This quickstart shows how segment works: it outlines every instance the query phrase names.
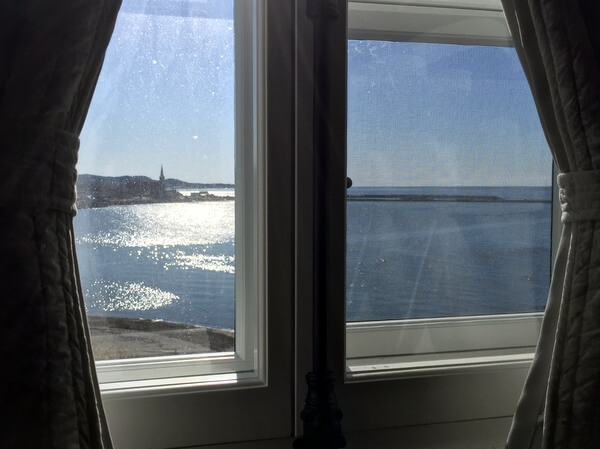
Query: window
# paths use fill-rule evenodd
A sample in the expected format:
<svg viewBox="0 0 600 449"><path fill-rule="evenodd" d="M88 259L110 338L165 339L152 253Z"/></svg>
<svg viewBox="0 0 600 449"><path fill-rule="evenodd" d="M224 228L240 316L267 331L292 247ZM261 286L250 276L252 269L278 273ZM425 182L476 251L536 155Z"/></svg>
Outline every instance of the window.
<svg viewBox="0 0 600 449"><path fill-rule="evenodd" d="M550 155L545 155L534 109L514 54L500 3L492 0L460 1L427 1L368 1L348 3L348 176L355 181L347 193L347 309L345 377L342 393L346 432L364 432L376 441L382 432L397 442L411 435L405 426L415 426L421 436L453 429L459 431L458 445L468 447L472 437L478 439L475 423L483 424L485 437L472 447L500 446L504 443L537 338L550 268L551 228L556 222L548 195L552 168ZM488 310L468 277L480 285L490 281L500 267L484 255L495 250L485 234L499 224L493 215L502 215L500 228L506 233L512 226L508 217L528 218L543 231L519 225L518 240L529 248L521 252L526 271L518 274L527 285L534 285L526 276L535 269L537 286L523 289L526 294L502 310ZM514 151L514 146L527 149L518 164L507 167L498 151ZM533 186L522 203L510 201L505 192ZM361 301L374 294L381 302L378 310L363 308ZM481 88L494 111L486 114L476 93ZM409 273L408 278L389 276L389 268L394 265ZM391 287L387 292L374 290L382 286L367 281L380 278ZM523 165L537 175L526 183L521 176ZM458 295L450 295L442 280L451 280ZM501 181L489 166L508 169ZM526 102L509 113L508 103L519 100ZM454 128L469 117L468 132ZM512 186L503 192L474 188ZM528 114L521 122L514 122L512 115ZM477 266L489 274L471 272L474 261ZM394 307L402 296L408 299L401 308ZM480 215L475 209L489 207L488 214ZM485 142L486 153L472 143ZM495 288L509 291L509 287L497 282ZM515 135L526 138L523 142L510 141ZM442 309L439 300L452 296ZM457 248L462 241L469 247L466 251ZM498 94L499 85L511 94ZM487 63L474 62L485 54ZM510 269L492 283L510 275ZM450 109L440 118L442 106ZM469 113L482 112L475 120ZM433 437L441 445L445 437ZM503 250L515 249L506 243ZM479 204L471 196L481 196ZM408 90L416 95L401 95Z"/></svg>
<svg viewBox="0 0 600 449"><path fill-rule="evenodd" d="M145 45L165 46L165 55L175 63L187 59L169 39L170 34L162 24L173 20L181 33L192 30L193 48L206 28L211 36L221 29L233 45L228 76L207 75L199 88L205 89L212 81L227 79L228 99L214 102L209 114L221 117L219 108L226 103L229 132L222 147L231 149L226 164L230 178L218 178L215 165L203 180L235 184L235 225L213 213L207 218L217 221L215 236L226 235L223 252L176 253L176 241L127 252L165 274L182 268L181 277L196 269L194 279L230 279L220 284L230 311L227 319L236 333L219 333L222 341L234 341L230 351L186 354L98 362L104 398L115 446L133 448L200 447L234 442L235 447L291 447L290 437L301 432L300 414L306 393L304 378L311 365L312 229L312 164L310 148L312 141L312 23L306 17L303 2L233 0L230 5L219 0L126 0L122 14L136 20L130 39L148 14L159 39L150 33L141 37ZM406 309L362 314L359 297L361 248L373 239L359 237L369 228L351 218L375 214L374 206L385 206L386 192L369 192L369 186L397 188L400 182L368 183L353 169L365 169L380 158L359 156L353 120L371 112L364 103L351 103L357 87L351 50L369 57L385 56L377 47L398 53L424 51L494 51L516 64L502 12L496 0L423 0L416 2L353 2L332 25L331 73L337 82L332 87L334 116L331 128L338 138L330 160L331 218L328 237L331 365L338 375L336 391L344 416L342 425L351 447L387 448L412 432L406 426L422 425L420 434L456 435L455 430L469 428L465 438L480 438L479 446L501 444L528 368L539 319L540 302L530 301L530 306L501 315L441 314L407 314ZM122 284L92 285L100 270L88 278L88 298L104 290L146 295L151 305L182 302L183 293L141 279ZM181 98L158 101L157 125L149 128L152 133L179 119L206 124L205 116L194 118L195 99L190 105L185 90ZM135 163L148 164L147 174L158 184L161 163L166 180L175 175L168 160L151 161L148 151L140 152ZM117 81L110 76L108 58L103 75L110 83L98 87L93 103L110 101ZM80 171L85 173L85 158L97 153L93 166L105 164L101 151L94 152L83 134ZM449 179L441 180L434 195L463 195ZM85 133L93 138L102 115L91 111ZM98 142L108 142L128 120L121 116ZM346 192L346 113L348 108L348 174L356 183ZM489 202L488 206L517 207L534 204L547 209L548 203ZM175 333L186 330L192 316L185 310ZM79 228L78 238L93 251L94 239ZM148 57L150 69L162 70L163 58ZM154 324L170 337L174 331L166 321ZM199 152L194 149L188 152L190 160L175 161L188 167ZM189 198L202 205L211 189ZM455 221L473 219L473 215L460 209ZM361 184L371 196L346 200L346 193L361 197ZM258 304L248 303L247 291L257 291ZM415 167L411 188L423 184ZM198 69L192 68L185 75L195 83ZM391 263L371 253L374 265ZM194 131L188 140L192 144L204 136ZM151 309L131 316L153 318ZM209 122L205 134L219 129L215 122ZM392 66L392 74L380 76L397 79L398 66ZM424 284L407 284L409 292L421 289ZM379 214L378 227L392 221ZM170 146L150 139L171 155ZM457 206L457 202L443 201L439 207ZM453 153L436 152L447 162ZM374 137L386 136L384 123ZM378 103L392 102L400 97L388 96ZM126 78L138 76L135 70L121 74ZM172 100L181 111L169 113ZM546 178L534 184L547 190ZM86 268L86 254L81 254L82 272ZM167 80L179 86L181 75ZM348 284L348 308L342 301ZM205 182L192 175L183 181ZM398 136L388 135L388 149ZM126 104L137 112L139 101ZM232 207L231 200L213 205ZM441 63L439 72L443 75L449 67ZM78 219L92 214L83 208ZM120 61L137 59L133 52ZM435 212L425 221L441 219ZM505 133L493 122L496 135ZM194 229L185 235L197 235L202 230ZM389 108L386 120L396 116ZM119 44L118 31L111 45ZM356 215L355 207L368 209ZM468 73L456 66L454 73ZM206 326L210 321L190 323ZM223 44L214 52L222 55ZM210 10L216 18L205 18ZM394 282L408 281L392 276Z"/></svg>
<svg viewBox="0 0 600 449"><path fill-rule="evenodd" d="M266 9L264 1L229 0L124 0L82 137L79 185L79 212L75 222L80 264L101 388L113 439L117 447L162 448L285 436L291 434L290 356L291 340L288 329L279 330L277 339L267 340L267 332L290 320L291 303L273 300L292 290L293 272L287 260L293 240L290 214L283 213L291 202L291 188L282 183L283 172L264 172L271 162L281 169L291 160L290 132L275 134L266 128L267 108L282 119L293 110L282 98L272 101L265 88ZM284 57L280 57L280 82L269 83L270 91L285 91ZM285 411L272 408L256 413L258 403L279 404ZM266 201L280 212L267 218ZM268 152L266 141L279 148L279 153ZM267 234L267 224L284 232ZM275 198L266 185L279 186ZM272 10L283 25L281 13L275 5ZM245 423L231 429L230 422ZM241 404L232 411L231 402Z"/></svg>
<svg viewBox="0 0 600 449"><path fill-rule="evenodd" d="M350 37L365 37L348 41L348 174L355 185L348 190L347 219L347 354L351 379L381 371L401 373L425 368L446 370L474 363L527 359L536 341L549 286L551 249L552 189L552 161L519 60L499 30L499 11L494 12L491 3L479 2L480 10L382 4L350 5Z"/></svg>
<svg viewBox="0 0 600 449"><path fill-rule="evenodd" d="M106 389L111 382L191 375L236 373L235 378L258 375L263 337L260 298L264 298L259 272L262 261L263 230L262 153L261 133L254 124L259 112L252 39L246 44L242 34L254 35L251 8L238 4L249 12L234 19L234 2L144 2L127 1L121 12L83 137L83 147L78 184L80 215L75 220L81 272L100 378Z"/></svg>

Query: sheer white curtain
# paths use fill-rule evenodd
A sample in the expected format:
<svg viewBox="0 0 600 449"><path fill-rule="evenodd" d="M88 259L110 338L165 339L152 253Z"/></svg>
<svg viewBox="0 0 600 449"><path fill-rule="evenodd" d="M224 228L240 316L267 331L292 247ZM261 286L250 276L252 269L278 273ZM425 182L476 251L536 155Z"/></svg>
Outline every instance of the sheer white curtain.
<svg viewBox="0 0 600 449"><path fill-rule="evenodd" d="M111 444L103 414L76 264L72 223L74 209L78 139L113 28L121 0L1 0L0 5L0 210L0 361L0 403L4 412L0 427L0 448L111 448Z"/></svg>
<svg viewBox="0 0 600 449"><path fill-rule="evenodd" d="M546 313L534 361L519 403L507 444L507 449L522 449L535 447L584 449L600 447L600 410L597 405L600 400L600 97L600 3L595 0L502 0L515 45L529 81L543 126L559 171L558 181L564 227L554 269Z"/></svg>

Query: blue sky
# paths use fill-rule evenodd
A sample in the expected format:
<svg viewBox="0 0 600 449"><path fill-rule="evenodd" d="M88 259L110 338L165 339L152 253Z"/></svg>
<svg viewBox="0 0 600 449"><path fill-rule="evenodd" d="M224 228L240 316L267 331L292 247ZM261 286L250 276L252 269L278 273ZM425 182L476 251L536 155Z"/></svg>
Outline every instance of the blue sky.
<svg viewBox="0 0 600 449"><path fill-rule="evenodd" d="M551 182L551 157L539 123L533 101L518 59L512 48L397 42L351 41L349 45L348 112L348 173L358 185L547 185Z"/></svg>
<svg viewBox="0 0 600 449"><path fill-rule="evenodd" d="M167 10L157 8L162 5L185 4L181 2L150 2L137 8L135 4L125 1L107 53L104 65L82 134L78 172L105 175L146 175L157 179L162 163L167 177L173 177L192 182L233 182L234 113L233 22L229 19L202 18L202 11L195 11L199 17L179 17L177 8L171 16ZM231 2L211 2L218 7ZM210 16L216 15L214 8L208 11Z"/></svg>
<svg viewBox="0 0 600 449"><path fill-rule="evenodd" d="M551 181L551 161L531 97L514 50L507 48L368 41L350 41L348 51L348 173L357 185L549 185ZM216 0L197 2L157 2L149 0L125 0L82 135L78 169L80 173L107 175L145 175L156 179L163 164L166 176L193 182L233 182L234 132L234 50L231 2Z"/></svg>

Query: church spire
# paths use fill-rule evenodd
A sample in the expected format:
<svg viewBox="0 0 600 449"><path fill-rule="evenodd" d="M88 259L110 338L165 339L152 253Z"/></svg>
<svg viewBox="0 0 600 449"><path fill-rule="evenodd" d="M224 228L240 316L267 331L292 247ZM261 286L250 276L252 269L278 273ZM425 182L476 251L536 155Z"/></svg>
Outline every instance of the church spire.
<svg viewBox="0 0 600 449"><path fill-rule="evenodd" d="M166 189L164 172L163 170L163 166L161 163L161 169L159 179L159 189L158 194L159 198L164 199L165 197L165 193Z"/></svg>

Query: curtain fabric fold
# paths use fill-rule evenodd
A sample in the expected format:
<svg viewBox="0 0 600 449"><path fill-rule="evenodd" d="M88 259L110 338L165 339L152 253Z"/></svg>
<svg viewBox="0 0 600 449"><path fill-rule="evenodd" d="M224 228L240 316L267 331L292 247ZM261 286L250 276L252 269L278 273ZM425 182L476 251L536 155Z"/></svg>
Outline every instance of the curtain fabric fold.
<svg viewBox="0 0 600 449"><path fill-rule="evenodd" d="M4 412L0 427L0 448L112 448L103 413L95 371L76 261L72 223L74 212L78 136L83 124L120 4L120 0L5 0L0 3L0 277L1 293L0 357L3 367L0 371L0 403Z"/></svg>
<svg viewBox="0 0 600 449"><path fill-rule="evenodd" d="M600 409L596 406L600 398L600 221L600 80L600 4L595 0L502 0L515 45L535 99L542 124L559 170L558 180L564 227L554 268L548 303L534 360L514 418L506 449L522 449L535 447L584 449L600 447Z"/></svg>

